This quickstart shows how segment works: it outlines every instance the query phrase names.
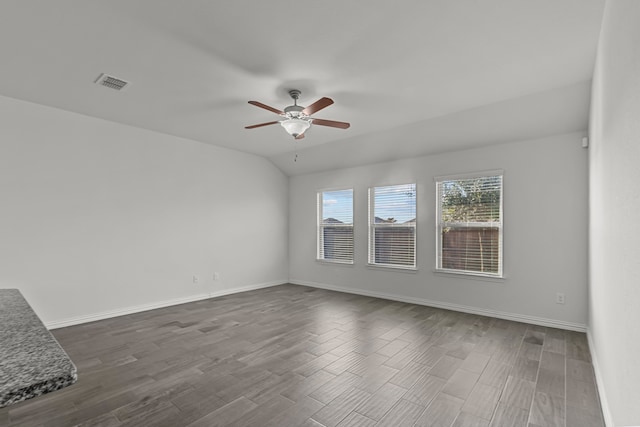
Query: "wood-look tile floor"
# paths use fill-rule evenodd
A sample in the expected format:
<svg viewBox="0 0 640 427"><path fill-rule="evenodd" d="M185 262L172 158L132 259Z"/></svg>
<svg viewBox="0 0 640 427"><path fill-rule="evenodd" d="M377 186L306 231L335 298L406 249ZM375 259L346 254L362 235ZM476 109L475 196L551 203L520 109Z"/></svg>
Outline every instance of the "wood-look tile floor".
<svg viewBox="0 0 640 427"><path fill-rule="evenodd" d="M56 392L0 409L0 426L202 426L261 427L434 426L583 427L604 426L585 334L367 297L291 285L285 285L155 310L52 331L76 364L80 373L77 384Z"/></svg>

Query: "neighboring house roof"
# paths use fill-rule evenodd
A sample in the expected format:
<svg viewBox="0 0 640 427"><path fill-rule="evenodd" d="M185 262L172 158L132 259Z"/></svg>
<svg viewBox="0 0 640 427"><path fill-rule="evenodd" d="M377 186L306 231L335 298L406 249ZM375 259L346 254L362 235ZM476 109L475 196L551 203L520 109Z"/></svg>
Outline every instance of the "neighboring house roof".
<svg viewBox="0 0 640 427"><path fill-rule="evenodd" d="M323 219L322 223L325 224L343 224L345 223L341 221L334 218L325 218L327 219Z"/></svg>
<svg viewBox="0 0 640 427"><path fill-rule="evenodd" d="M376 216L374 219L374 223L394 223L397 221L393 218L391 218L383 219L381 218Z"/></svg>
<svg viewBox="0 0 640 427"><path fill-rule="evenodd" d="M398 221L393 218L382 219L382 218L376 216L374 220L376 224L377 223L398 223L396 222ZM325 218L327 219L323 219L322 223L325 224L344 224L344 222L334 218ZM412 219L398 224L405 224L416 223L416 218Z"/></svg>

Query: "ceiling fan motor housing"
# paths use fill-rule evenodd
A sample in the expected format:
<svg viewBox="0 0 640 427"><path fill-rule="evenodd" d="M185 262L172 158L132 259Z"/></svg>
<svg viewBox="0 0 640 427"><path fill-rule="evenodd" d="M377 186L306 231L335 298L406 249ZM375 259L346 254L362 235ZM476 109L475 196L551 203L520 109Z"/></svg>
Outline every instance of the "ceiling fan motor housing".
<svg viewBox="0 0 640 427"><path fill-rule="evenodd" d="M295 117L306 116L302 112L303 109L304 111L304 107L296 105L292 105L285 108L284 111L285 115L289 117Z"/></svg>

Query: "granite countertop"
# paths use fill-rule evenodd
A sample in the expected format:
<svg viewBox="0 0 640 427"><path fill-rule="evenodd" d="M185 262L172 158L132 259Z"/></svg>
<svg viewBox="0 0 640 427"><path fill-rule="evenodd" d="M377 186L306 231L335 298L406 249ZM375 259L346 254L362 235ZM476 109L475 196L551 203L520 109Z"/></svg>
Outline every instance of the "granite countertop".
<svg viewBox="0 0 640 427"><path fill-rule="evenodd" d="M0 289L0 407L38 396L64 387L73 384L77 379L77 369L66 353L38 317L17 289Z"/></svg>

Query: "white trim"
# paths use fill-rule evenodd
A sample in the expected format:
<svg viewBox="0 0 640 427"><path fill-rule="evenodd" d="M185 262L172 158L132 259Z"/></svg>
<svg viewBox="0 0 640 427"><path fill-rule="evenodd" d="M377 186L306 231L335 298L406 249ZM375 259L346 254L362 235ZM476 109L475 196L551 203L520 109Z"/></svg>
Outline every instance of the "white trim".
<svg viewBox="0 0 640 427"><path fill-rule="evenodd" d="M440 274L444 277L449 275L462 276L470 276L475 279L476 278L486 278L495 279L495 281L504 281L505 277L504 274L500 275L496 274L479 272L467 270L446 269L442 268L436 268L432 271L436 274Z"/></svg>
<svg viewBox="0 0 640 427"><path fill-rule="evenodd" d="M595 345L593 341L592 333L589 327L586 332L591 358L592 364L594 371L596 383L596 387L598 392L603 416L606 427L615 427L615 426L606 395L604 383L595 351Z"/></svg>
<svg viewBox="0 0 640 427"><path fill-rule="evenodd" d="M330 290L347 293L373 297L444 309L461 312L497 318L555 328L580 332L586 332L587 326L583 324L520 314L492 310L437 301L420 298L403 296L395 294L391 294L360 289L349 288L321 283L290 279L289 283L299 285Z"/></svg>
<svg viewBox="0 0 640 427"><path fill-rule="evenodd" d="M354 265L354 261L344 261L336 260L320 259L316 259L316 260L319 264L334 265L352 266Z"/></svg>
<svg viewBox="0 0 640 427"><path fill-rule="evenodd" d="M381 270L405 272L410 273L417 273L419 270L417 266L406 266L398 264L373 264L367 263L366 267L375 270Z"/></svg>
<svg viewBox="0 0 640 427"><path fill-rule="evenodd" d="M86 315L60 320L43 322L48 329L56 329L121 316L161 308L192 302L238 293L250 291L284 284L289 281L285 280L276 281L257 284L222 290L214 292L173 299L134 306L127 307Z"/></svg>

